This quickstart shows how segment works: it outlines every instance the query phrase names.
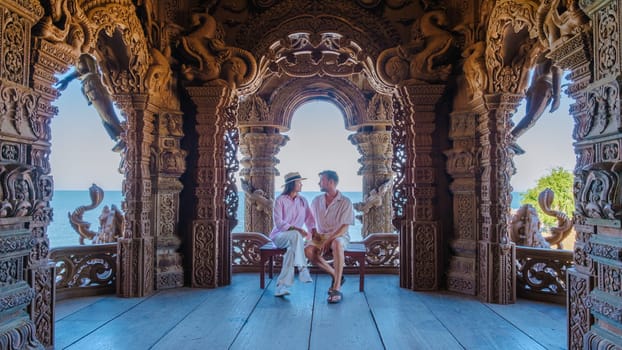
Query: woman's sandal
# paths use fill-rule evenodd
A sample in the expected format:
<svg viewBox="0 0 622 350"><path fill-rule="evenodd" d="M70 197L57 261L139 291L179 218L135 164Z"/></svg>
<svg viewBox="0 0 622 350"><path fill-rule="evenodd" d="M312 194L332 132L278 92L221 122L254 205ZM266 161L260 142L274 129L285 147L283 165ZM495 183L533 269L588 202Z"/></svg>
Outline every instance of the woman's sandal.
<svg viewBox="0 0 622 350"><path fill-rule="evenodd" d="M340 291L336 290L330 290L328 300L327 298L328 303L329 303L333 304L338 303L343 299L343 295Z"/></svg>
<svg viewBox="0 0 622 350"><path fill-rule="evenodd" d="M331 283L331 284L328 290L328 293L329 295L331 291L333 291L332 285L333 287L334 283L334 278L332 278ZM342 275L340 286L342 286L344 285L346 280L345 278L346 277Z"/></svg>

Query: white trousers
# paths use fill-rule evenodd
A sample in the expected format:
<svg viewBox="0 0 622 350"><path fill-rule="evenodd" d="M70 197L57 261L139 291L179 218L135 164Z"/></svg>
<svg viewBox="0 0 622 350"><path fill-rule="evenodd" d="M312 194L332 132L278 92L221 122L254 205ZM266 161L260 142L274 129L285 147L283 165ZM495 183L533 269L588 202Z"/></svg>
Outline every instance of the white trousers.
<svg viewBox="0 0 622 350"><path fill-rule="evenodd" d="M292 230L279 233L273 240L275 245L280 248L286 248L286 251L283 257L283 261L282 268L277 280L277 285L283 285L288 287L293 285L295 274L295 266L302 267L306 267L307 263L304 251L304 238L298 231Z"/></svg>

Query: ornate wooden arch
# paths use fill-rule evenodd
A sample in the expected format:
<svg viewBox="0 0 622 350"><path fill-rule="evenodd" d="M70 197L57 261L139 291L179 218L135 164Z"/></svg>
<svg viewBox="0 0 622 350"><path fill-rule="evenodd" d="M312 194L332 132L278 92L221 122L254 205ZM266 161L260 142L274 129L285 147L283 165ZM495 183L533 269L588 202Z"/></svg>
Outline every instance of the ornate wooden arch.
<svg viewBox="0 0 622 350"><path fill-rule="evenodd" d="M350 82L345 79L326 77L315 77L311 78L302 78L292 79L274 91L269 102L271 116L275 119L273 124L280 125L285 131L290 129L292 118L296 109L306 102L315 98L320 98L328 100L334 103L342 112L344 119L345 128L349 130L355 130L361 117L365 116L365 112L367 108L367 100L361 91Z"/></svg>

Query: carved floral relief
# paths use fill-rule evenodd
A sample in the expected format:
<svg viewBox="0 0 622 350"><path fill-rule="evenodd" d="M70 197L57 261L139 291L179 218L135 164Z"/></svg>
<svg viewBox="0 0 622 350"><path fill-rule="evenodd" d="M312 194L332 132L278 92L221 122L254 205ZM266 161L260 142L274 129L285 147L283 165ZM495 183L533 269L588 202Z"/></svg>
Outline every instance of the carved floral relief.
<svg viewBox="0 0 622 350"><path fill-rule="evenodd" d="M621 158L620 160L620 145L619 141L614 141L616 142L607 142L602 144L601 146L602 152L601 157L603 161L613 161L622 160Z"/></svg>
<svg viewBox="0 0 622 350"><path fill-rule="evenodd" d="M256 95L252 95L240 103L239 110L237 114L238 119L238 123L243 126L244 125L261 125L264 121L271 125L269 107L264 99Z"/></svg>
<svg viewBox="0 0 622 350"><path fill-rule="evenodd" d="M618 12L618 2L609 2L608 5L600 9L596 16L597 27L595 31L596 50L595 65L595 75L596 79L601 79L610 76L614 76L619 73L620 51L620 34Z"/></svg>
<svg viewBox="0 0 622 350"><path fill-rule="evenodd" d="M576 193L576 207L579 215L589 218L615 220L622 220L622 162L603 162L596 163L580 171L579 176L581 181L580 187L575 189Z"/></svg>

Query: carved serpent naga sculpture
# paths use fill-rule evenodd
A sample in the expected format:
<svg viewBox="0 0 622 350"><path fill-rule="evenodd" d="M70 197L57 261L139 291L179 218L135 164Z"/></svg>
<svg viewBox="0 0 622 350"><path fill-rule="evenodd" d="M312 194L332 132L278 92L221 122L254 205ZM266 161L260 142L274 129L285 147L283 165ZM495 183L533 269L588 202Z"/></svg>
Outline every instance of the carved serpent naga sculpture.
<svg viewBox="0 0 622 350"><path fill-rule="evenodd" d="M68 213L69 220L72 227L80 236L79 241L80 245L84 245L84 239L94 239L99 233L90 230L90 223L83 220L83 216L84 212L95 208L102 202L104 195L103 189L94 184L89 188L89 192L91 199L91 204L89 205L81 206L74 210L73 213Z"/></svg>
<svg viewBox="0 0 622 350"><path fill-rule="evenodd" d="M550 228L550 235L543 236L540 231L540 222L535 208L529 204L525 204L519 208L512 219L510 226L511 240L520 245L542 248L548 248L554 245L559 249L563 249L562 243L568 236L572 230L574 222L563 212L551 209L551 205L554 199L554 193L551 189L547 188L538 195L538 204L545 214L556 217L558 221L557 227Z"/></svg>
<svg viewBox="0 0 622 350"><path fill-rule="evenodd" d="M556 217L558 221L558 226L550 228L551 235L544 238L551 246L556 245L558 249L563 249L562 242L570 233L573 227L573 220L568 217L565 213L551 209L551 205L554 199L554 193L551 189L547 188L541 192L538 197L538 204L545 214Z"/></svg>

